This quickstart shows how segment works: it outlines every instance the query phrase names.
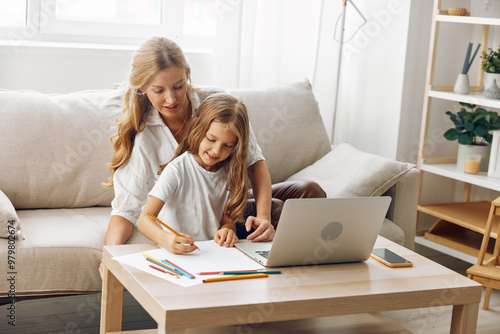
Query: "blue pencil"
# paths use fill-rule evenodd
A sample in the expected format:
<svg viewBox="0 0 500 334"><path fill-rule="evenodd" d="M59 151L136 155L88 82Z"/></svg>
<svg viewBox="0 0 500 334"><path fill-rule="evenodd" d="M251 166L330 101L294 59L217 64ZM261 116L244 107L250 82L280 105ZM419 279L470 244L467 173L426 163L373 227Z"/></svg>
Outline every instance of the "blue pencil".
<svg viewBox="0 0 500 334"><path fill-rule="evenodd" d="M167 260L161 260L161 261L170 266L173 266L174 268L185 276L191 279L194 279L195 277L195 276L189 273L178 266Z"/></svg>

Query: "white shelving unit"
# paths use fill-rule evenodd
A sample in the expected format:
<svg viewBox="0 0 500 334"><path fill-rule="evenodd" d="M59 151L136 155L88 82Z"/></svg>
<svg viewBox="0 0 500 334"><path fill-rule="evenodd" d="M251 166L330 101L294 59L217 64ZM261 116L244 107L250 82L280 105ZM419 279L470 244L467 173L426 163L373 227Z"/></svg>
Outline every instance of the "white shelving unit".
<svg viewBox="0 0 500 334"><path fill-rule="evenodd" d="M427 231L417 231L416 242L471 263L475 264L484 232L491 203L487 201L470 201L471 187L475 186L500 192L500 179L488 177L485 172L478 175L472 175L457 171L456 158L438 157L427 157L426 152L428 134L430 130L430 122L431 104L434 99L475 104L488 108L500 108L500 100L485 99L482 94L483 89L482 84L483 75L480 67L476 85L471 87L471 94L457 94L453 92L453 85L434 85L434 72L436 65L436 51L440 24L466 24L482 26L481 47L479 54L487 49L490 26L500 26L500 19L464 16L456 16L448 15L447 11L441 9L441 0L434 0L434 7L428 63L426 86L420 143L419 156L417 164L421 174L418 212L428 214L438 219L432 228ZM421 195L424 185L423 180L426 173L429 173L464 183L463 202L422 204ZM497 231L498 221L494 223L493 231ZM492 234L493 239L497 238L496 234Z"/></svg>

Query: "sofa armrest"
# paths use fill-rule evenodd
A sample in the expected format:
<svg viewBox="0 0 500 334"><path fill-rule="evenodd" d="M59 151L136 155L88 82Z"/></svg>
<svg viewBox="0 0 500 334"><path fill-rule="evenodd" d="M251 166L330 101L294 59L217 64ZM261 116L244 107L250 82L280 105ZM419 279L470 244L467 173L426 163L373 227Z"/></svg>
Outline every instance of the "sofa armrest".
<svg viewBox="0 0 500 334"><path fill-rule="evenodd" d="M419 173L416 168L412 168L406 173L391 187L382 195L391 196L393 198L386 217L400 227L404 231L405 237L403 246L413 250L415 243L415 237L417 213L419 178Z"/></svg>

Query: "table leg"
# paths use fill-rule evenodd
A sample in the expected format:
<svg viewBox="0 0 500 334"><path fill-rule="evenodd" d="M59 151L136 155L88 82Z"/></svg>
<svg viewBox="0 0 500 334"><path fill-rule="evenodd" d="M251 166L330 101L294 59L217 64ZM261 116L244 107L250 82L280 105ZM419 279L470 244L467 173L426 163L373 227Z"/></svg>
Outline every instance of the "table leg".
<svg viewBox="0 0 500 334"><path fill-rule="evenodd" d="M451 326L450 333L475 334L477 325L479 308L479 303L470 303L472 304L458 305L453 306Z"/></svg>
<svg viewBox="0 0 500 334"><path fill-rule="evenodd" d="M109 270L104 265L104 274L102 292L101 315L100 333L105 334L112 331L121 331L123 310L123 286Z"/></svg>

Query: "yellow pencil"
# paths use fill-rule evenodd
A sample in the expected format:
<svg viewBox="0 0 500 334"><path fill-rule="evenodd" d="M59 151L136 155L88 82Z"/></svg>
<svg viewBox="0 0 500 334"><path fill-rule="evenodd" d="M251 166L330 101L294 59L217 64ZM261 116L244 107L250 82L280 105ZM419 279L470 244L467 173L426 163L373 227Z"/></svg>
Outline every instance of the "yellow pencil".
<svg viewBox="0 0 500 334"><path fill-rule="evenodd" d="M236 280L246 279L261 278L268 277L268 274L264 274L258 273L260 274L249 274L239 275L227 276L212 278L210 278L203 280L203 283L217 282L221 281Z"/></svg>
<svg viewBox="0 0 500 334"><path fill-rule="evenodd" d="M173 233L178 236L183 236L176 231L164 223L152 214L150 213L147 214L157 222L169 230ZM195 245L194 245L197 250L199 248Z"/></svg>

